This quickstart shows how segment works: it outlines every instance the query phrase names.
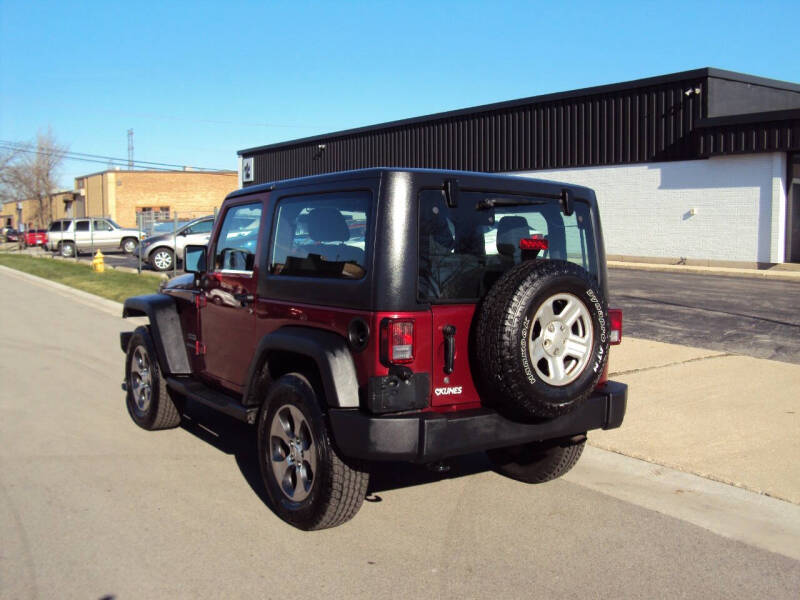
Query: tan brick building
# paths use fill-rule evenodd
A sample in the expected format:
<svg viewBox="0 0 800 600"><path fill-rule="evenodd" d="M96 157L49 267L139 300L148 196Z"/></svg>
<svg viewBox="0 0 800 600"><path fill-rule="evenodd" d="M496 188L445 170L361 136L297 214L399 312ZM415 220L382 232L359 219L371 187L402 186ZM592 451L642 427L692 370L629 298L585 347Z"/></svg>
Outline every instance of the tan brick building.
<svg viewBox="0 0 800 600"><path fill-rule="evenodd" d="M41 206L37 199L29 199L21 202L22 206L22 216L21 221L27 228L32 227L36 229L41 228L46 228L52 220L69 217L69 209L74 199L74 193L70 190L63 190L51 194ZM0 224L4 226L8 224L10 218L10 226L17 228L18 224L18 217L17 202L8 202L2 206L0 213Z"/></svg>
<svg viewBox="0 0 800 600"><path fill-rule="evenodd" d="M65 190L51 194L40 211L40 203L35 199L22 201L22 222L27 227L46 228L52 220L71 217L100 216L109 217L123 227L137 227L137 218L140 213L145 224L173 219L186 220L211 214L218 208L227 194L238 188L238 177L235 171L208 172L186 171L135 171L109 170L75 178L75 190ZM0 214L3 226L10 218L12 227L18 227L17 202L3 204Z"/></svg>
<svg viewBox="0 0 800 600"><path fill-rule="evenodd" d="M137 214L142 214L148 220L188 219L214 213L228 193L238 188L238 177L235 171L206 172L188 171L132 171L111 170L76 178L72 211L72 216L108 216L123 227L137 227Z"/></svg>

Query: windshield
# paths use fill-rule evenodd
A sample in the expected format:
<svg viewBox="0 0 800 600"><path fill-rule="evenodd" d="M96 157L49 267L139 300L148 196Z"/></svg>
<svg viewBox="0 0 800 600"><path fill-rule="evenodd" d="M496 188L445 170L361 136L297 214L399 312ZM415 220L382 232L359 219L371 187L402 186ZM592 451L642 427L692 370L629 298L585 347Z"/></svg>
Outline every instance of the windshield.
<svg viewBox="0 0 800 600"><path fill-rule="evenodd" d="M598 273L597 252L589 203L575 200L573 215L564 216L559 200L485 192L460 192L457 208L448 207L442 190L426 190L420 193L419 270L418 289L419 299L427 301L474 301L484 296L493 283L505 272L523 260L561 260L575 263L596 277ZM547 246L542 250L520 250L521 239L536 240L534 245Z"/></svg>

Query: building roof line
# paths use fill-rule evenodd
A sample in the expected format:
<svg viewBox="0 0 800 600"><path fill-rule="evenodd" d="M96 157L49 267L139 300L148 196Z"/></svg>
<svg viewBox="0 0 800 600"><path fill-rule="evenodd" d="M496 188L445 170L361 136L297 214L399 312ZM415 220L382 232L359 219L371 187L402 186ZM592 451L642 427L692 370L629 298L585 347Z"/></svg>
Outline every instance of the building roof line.
<svg viewBox="0 0 800 600"><path fill-rule="evenodd" d="M157 174L165 174L169 175L178 174L189 174L224 175L237 174L237 170L186 170L178 169L174 170L152 169L137 169L133 170L125 169L106 169L106 170L94 172L74 177L75 180L82 179L98 175L103 175L109 173L117 173L134 174L138 173Z"/></svg>

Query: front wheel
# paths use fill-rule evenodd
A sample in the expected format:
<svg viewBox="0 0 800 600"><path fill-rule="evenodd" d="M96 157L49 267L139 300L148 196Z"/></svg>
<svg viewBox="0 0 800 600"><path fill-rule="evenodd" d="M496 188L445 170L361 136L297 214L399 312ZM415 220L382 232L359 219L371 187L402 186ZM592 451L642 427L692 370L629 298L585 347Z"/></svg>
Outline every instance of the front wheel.
<svg viewBox="0 0 800 600"><path fill-rule="evenodd" d="M138 245L137 239L129 238L125 238L122 243L122 250L127 254L132 254L136 249Z"/></svg>
<svg viewBox="0 0 800 600"><path fill-rule="evenodd" d="M337 526L351 519L359 510L366 495L369 474L358 465L341 456L331 442L317 392L305 376L298 373L291 373L281 377L271 385L259 418L258 429L259 462L263 480L275 511L282 519L296 527L306 530L317 530Z"/></svg>
<svg viewBox="0 0 800 600"><path fill-rule="evenodd" d="M166 379L160 370L151 337L146 327L139 327L134 332L129 341L126 358L126 403L129 414L135 423L146 430L157 430L177 427L181 421L181 416L166 383Z"/></svg>
<svg viewBox="0 0 800 600"><path fill-rule="evenodd" d="M158 248L151 256L151 261L155 269L159 271L166 271L173 268L174 254L169 248Z"/></svg>
<svg viewBox="0 0 800 600"><path fill-rule="evenodd" d="M498 472L511 478L528 483L543 483L557 478L565 474L574 467L582 453L586 442L585 435L577 438L560 439L535 442L504 448L488 450L486 454Z"/></svg>

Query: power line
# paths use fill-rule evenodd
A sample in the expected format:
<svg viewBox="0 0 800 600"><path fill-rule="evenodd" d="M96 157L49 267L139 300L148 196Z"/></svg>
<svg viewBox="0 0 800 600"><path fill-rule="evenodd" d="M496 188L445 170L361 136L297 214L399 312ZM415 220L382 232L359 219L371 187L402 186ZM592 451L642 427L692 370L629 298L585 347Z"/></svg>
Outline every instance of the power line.
<svg viewBox="0 0 800 600"><path fill-rule="evenodd" d="M0 140L0 149L10 150L40 155L60 155L69 160L97 163L109 163L113 166L124 166L128 163L127 159L115 157L70 151L54 152L49 152L33 149L31 145L22 143L5 140ZM227 169L199 167L150 161L137 160L132 162L136 166L143 169L162 170L169 170L190 168L194 170L203 171L223 171Z"/></svg>

